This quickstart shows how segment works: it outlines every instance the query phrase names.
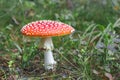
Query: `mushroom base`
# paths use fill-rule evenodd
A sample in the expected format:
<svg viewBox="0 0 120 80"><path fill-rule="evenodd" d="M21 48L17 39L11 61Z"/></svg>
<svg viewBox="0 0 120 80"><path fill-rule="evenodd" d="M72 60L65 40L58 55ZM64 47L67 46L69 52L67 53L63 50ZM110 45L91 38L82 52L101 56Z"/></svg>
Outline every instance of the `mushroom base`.
<svg viewBox="0 0 120 80"><path fill-rule="evenodd" d="M44 54L44 62L45 70L49 70L54 68L56 64L56 61L54 59L53 54L51 50L46 50Z"/></svg>

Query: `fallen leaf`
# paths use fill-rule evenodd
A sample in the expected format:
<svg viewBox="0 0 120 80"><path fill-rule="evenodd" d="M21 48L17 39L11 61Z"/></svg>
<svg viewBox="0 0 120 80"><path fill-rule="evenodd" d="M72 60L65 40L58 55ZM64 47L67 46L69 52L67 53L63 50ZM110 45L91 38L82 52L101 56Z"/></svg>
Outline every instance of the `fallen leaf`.
<svg viewBox="0 0 120 80"><path fill-rule="evenodd" d="M105 73L105 75L108 79L109 77L109 80L114 80L111 74L109 73Z"/></svg>
<svg viewBox="0 0 120 80"><path fill-rule="evenodd" d="M97 75L100 73L94 69L93 68L93 73Z"/></svg>

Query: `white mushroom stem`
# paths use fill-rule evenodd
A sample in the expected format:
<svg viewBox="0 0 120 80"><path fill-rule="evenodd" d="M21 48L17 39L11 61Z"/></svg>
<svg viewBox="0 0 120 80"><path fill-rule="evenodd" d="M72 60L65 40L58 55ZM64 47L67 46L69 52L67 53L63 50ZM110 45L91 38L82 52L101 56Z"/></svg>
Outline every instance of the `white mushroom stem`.
<svg viewBox="0 0 120 80"><path fill-rule="evenodd" d="M44 54L44 62L45 68L46 70L53 69L56 63L56 61L54 59L53 54L51 50L46 50Z"/></svg>
<svg viewBox="0 0 120 80"><path fill-rule="evenodd" d="M42 38L42 41L40 42L42 42L40 47L45 49L44 58L44 62L45 70L53 69L56 63L55 59L54 61L53 52L52 51L54 47L53 48L53 43L51 37L46 37L48 38Z"/></svg>

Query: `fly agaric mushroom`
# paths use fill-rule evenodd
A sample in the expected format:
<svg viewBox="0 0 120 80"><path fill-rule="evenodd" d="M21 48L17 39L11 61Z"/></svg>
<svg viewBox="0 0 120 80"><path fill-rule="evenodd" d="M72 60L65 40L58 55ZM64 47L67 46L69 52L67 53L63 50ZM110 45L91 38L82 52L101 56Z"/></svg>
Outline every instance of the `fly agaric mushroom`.
<svg viewBox="0 0 120 80"><path fill-rule="evenodd" d="M44 65L46 70L53 69L56 63L56 61L54 59L52 51L54 47L53 44L51 37L56 36L61 36L69 34L73 32L74 30L75 32L74 28L73 28L70 26L61 22L49 20L39 20L41 21L37 21L29 23L22 28L21 31L23 35L31 36L40 37L41 37L41 43L40 47L43 48L44 48L45 52L44 53Z"/></svg>

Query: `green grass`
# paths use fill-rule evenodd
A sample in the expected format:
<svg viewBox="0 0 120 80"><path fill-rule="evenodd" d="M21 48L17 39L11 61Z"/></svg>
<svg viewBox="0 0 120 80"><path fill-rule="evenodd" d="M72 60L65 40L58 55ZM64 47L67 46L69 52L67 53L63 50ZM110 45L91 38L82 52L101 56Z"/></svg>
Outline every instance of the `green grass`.
<svg viewBox="0 0 120 80"><path fill-rule="evenodd" d="M120 79L119 75L120 67L120 61L119 63L120 55L120 22L119 15L118 11L113 9L115 7L110 3L112 2L107 2L109 3L108 5L104 5L105 9L101 8L99 2L93 3L92 2L92 0L87 4L88 3L81 0L79 1L76 0L72 3L77 5L73 5L73 8L69 8L67 4L66 6L66 1L46 0L23 0L10 0L9 2L6 0L1 0L0 3L0 79L4 80L5 79L10 79L10 77L13 77L21 79L28 79L33 80L46 79L57 80L55 79L69 80L73 79L72 80L76 79L81 80L98 80L109 79L110 75L116 79L114 80L118 80ZM60 37L52 37L55 48L54 51L53 49L55 59L58 63L55 71L46 71L44 70L43 59L43 51L39 49L40 39L39 37L35 38L23 36L20 31L21 27L30 22L38 20L42 20L46 19L61 21L70 25L74 27L76 31L73 34ZM108 77L104 74L109 74L109 77ZM98 3L98 6L96 6L96 3ZM91 6L92 3L93 6ZM99 7L99 12L98 10Z"/></svg>

